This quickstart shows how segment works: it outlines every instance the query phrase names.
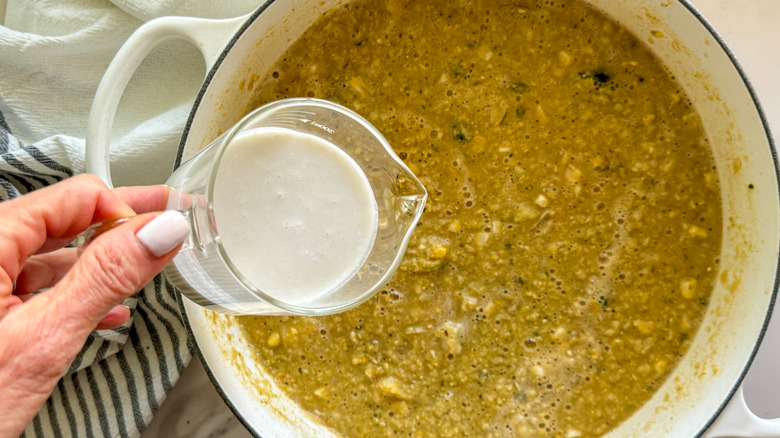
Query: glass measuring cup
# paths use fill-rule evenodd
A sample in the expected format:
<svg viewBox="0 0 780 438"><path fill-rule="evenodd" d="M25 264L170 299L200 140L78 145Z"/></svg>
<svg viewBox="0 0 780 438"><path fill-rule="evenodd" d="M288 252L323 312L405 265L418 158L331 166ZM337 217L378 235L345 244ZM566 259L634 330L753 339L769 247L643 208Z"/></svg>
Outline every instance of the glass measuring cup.
<svg viewBox="0 0 780 438"><path fill-rule="evenodd" d="M258 108L177 169L166 183L171 189L167 208L186 212L192 228L192 232L175 258L165 269L168 278L184 295L201 306L224 313L277 315L282 314L320 315L340 312L358 305L372 296L385 285L397 268L412 232L422 212L427 196L425 188L397 156L381 133L362 117L348 109L328 101L309 98L294 98L277 101ZM367 178L377 205L378 222L373 244L364 262L348 280L340 286L304 303L287 302L277 294L271 295L252 284L230 259L219 234L219 214L214 205L214 182L224 151L239 134L260 128L284 129L317 137L341 149L358 165Z"/></svg>

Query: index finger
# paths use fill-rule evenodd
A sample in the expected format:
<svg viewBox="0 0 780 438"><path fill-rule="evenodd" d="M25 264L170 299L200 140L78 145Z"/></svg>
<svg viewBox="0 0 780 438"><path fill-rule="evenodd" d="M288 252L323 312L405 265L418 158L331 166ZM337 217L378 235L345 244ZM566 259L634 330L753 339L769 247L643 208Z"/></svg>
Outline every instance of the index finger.
<svg viewBox="0 0 780 438"><path fill-rule="evenodd" d="M166 186L162 185L155 185L151 186L132 186L115 188L113 191L120 199L131 207L138 214L164 210L167 204L170 189Z"/></svg>
<svg viewBox="0 0 780 438"><path fill-rule="evenodd" d="M0 203L0 215L3 225L0 229L0 268L4 271L0 281L0 302L11 292L12 286L29 256L60 246L65 242L72 240L91 224L135 215L133 209L124 202L96 177L91 175L79 175L58 183L35 191L20 197ZM4 306L0 303L0 314Z"/></svg>

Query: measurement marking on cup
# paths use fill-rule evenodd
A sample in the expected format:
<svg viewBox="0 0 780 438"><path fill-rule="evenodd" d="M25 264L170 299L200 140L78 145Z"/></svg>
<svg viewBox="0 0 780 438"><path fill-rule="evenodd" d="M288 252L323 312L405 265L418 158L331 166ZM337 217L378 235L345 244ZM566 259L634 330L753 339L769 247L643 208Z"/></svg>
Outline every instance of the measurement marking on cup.
<svg viewBox="0 0 780 438"><path fill-rule="evenodd" d="M318 123L314 121L306 119L300 119L302 122L310 124L315 126L331 134L335 132L333 129L326 126Z"/></svg>

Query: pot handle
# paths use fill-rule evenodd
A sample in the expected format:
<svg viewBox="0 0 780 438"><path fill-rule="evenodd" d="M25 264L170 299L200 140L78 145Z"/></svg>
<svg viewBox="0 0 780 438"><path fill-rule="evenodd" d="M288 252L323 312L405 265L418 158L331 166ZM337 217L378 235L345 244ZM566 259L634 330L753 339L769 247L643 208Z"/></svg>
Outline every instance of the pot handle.
<svg viewBox="0 0 780 438"><path fill-rule="evenodd" d="M730 438L739 437L762 438L775 438L780 437L780 418L772 419L764 419L757 416L752 412L746 403L744 396L744 391L742 385L740 387L710 428L703 436L703 438Z"/></svg>
<svg viewBox="0 0 780 438"><path fill-rule="evenodd" d="M226 19L209 19L185 17L161 17L145 23L132 34L119 50L108 67L97 89L88 120L85 150L86 171L101 178L109 187L113 187L111 176L109 159L110 135L116 111L121 97L129 81L141 63L156 46L164 40L171 37L183 38L198 47L205 61L207 73L217 63L227 42L247 19L249 15Z"/></svg>

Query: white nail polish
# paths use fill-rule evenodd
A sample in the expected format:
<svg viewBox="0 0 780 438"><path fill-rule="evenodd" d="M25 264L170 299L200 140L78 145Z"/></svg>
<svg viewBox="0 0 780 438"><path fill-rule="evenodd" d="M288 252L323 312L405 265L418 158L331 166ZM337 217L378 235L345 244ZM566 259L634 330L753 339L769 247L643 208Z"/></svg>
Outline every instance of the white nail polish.
<svg viewBox="0 0 780 438"><path fill-rule="evenodd" d="M163 213L144 226L135 236L157 257L159 257L167 253L183 242L190 232L190 224L183 212L172 210L168 210Z"/></svg>

